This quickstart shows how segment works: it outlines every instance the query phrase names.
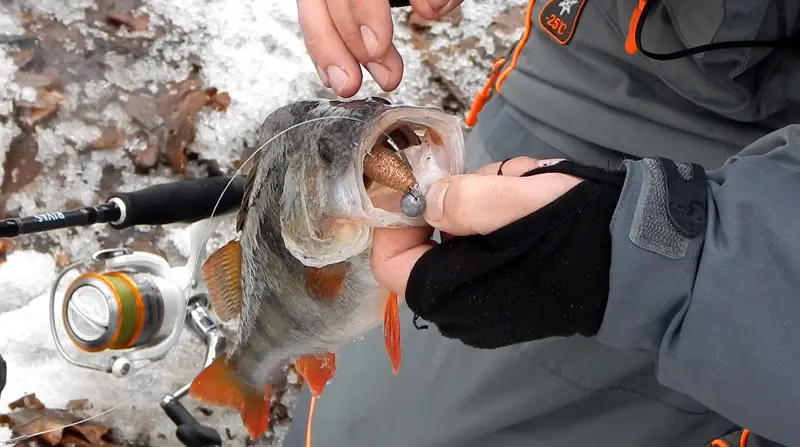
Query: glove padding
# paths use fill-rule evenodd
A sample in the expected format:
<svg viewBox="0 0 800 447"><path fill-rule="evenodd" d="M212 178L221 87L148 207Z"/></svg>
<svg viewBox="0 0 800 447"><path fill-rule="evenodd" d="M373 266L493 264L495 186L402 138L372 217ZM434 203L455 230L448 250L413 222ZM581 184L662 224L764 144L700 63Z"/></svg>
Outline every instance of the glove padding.
<svg viewBox="0 0 800 447"><path fill-rule="evenodd" d="M537 211L489 234L451 238L433 247L420 258L411 271L405 298L409 307L417 316L434 324L445 337L457 339L472 347L490 349L554 336L595 335L601 325L607 301L611 252L610 222L620 196L625 174L582 165L568 160L527 172L523 176L557 172L585 179L559 198Z"/></svg>

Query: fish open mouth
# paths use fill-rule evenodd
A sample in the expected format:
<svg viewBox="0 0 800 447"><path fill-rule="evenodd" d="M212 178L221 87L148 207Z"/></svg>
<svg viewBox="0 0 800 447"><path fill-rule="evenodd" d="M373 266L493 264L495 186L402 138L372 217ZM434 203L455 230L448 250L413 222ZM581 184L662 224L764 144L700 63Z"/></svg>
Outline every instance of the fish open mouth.
<svg viewBox="0 0 800 447"><path fill-rule="evenodd" d="M460 120L439 110L406 106L397 106L381 114L370 127L362 142L363 149L357 164L357 172L362 180L361 185L363 211L373 226L394 226L423 225L424 221L420 215L424 206L424 195L432 184L442 178L464 173L464 142Z"/></svg>
<svg viewBox="0 0 800 447"><path fill-rule="evenodd" d="M322 267L349 259L367 250L372 242L373 228L423 226L428 225L423 216L425 195L432 184L443 178L465 173L464 153L465 145L460 119L439 109L402 105L385 106L367 123L358 126L360 134L354 142L350 162L344 171L338 169L333 176L316 176L308 182L296 182L302 187L299 194L281 200L287 209L281 212L282 234L286 248L307 267ZM297 171L293 175L314 175Z"/></svg>

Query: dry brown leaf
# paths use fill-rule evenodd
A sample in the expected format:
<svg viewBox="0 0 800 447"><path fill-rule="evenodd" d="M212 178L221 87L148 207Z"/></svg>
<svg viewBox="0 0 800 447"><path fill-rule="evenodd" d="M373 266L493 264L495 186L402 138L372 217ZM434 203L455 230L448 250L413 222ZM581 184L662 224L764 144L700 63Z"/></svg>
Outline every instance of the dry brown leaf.
<svg viewBox="0 0 800 447"><path fill-rule="evenodd" d="M63 94L57 90L49 88L41 87L37 89L35 102L18 101L19 105L23 106L22 119L30 126L34 126L40 122L55 115L58 110L60 105L64 100Z"/></svg>
<svg viewBox="0 0 800 447"><path fill-rule="evenodd" d="M231 101L230 95L226 92L222 92L214 96L214 103L216 106L218 111L225 112L229 106Z"/></svg>
<svg viewBox="0 0 800 447"><path fill-rule="evenodd" d="M3 162L4 174L3 180L0 184L0 196L5 197L20 190L35 180L42 168L42 164L36 160L38 149L37 137L28 132L22 132L13 138L5 155L5 161Z"/></svg>
<svg viewBox="0 0 800 447"><path fill-rule="evenodd" d="M110 428L94 422L83 422L77 425L65 426L79 422L79 418L68 411L55 409L47 409L33 394L24 396L8 406L16 411L0 416L0 425L9 426L14 436L33 436L34 445L43 442L50 446L57 447L114 447L111 443L104 439L110 432Z"/></svg>
<svg viewBox="0 0 800 447"><path fill-rule="evenodd" d="M23 50L7 53L12 59L18 67L22 67L32 60L34 56L34 51L30 49Z"/></svg>
<svg viewBox="0 0 800 447"><path fill-rule="evenodd" d="M41 73L37 73L26 71L17 71L14 75L14 82L23 87L29 87L39 89L53 89L57 88L59 83L58 74L51 69Z"/></svg>
<svg viewBox="0 0 800 447"><path fill-rule="evenodd" d="M88 399L76 399L68 401L66 405L66 410L74 412L85 411L92 408L92 406Z"/></svg>
<svg viewBox="0 0 800 447"><path fill-rule="evenodd" d="M120 146L124 141L125 135L120 129L113 125L106 126L102 129L102 133L100 137L90 142L89 147L93 149L102 150L114 149Z"/></svg>
<svg viewBox="0 0 800 447"><path fill-rule="evenodd" d="M492 21L492 26L494 26L505 32L514 32L524 27L525 17L525 11L521 8L510 8L503 11L496 15Z"/></svg>
<svg viewBox="0 0 800 447"><path fill-rule="evenodd" d="M71 434L64 436L59 445L65 447L93 447L96 445L88 441L75 436Z"/></svg>
<svg viewBox="0 0 800 447"><path fill-rule="evenodd" d="M45 405L36 397L35 393L26 395L19 399L8 404L9 409L13 410L22 408L27 409L46 409Z"/></svg>
<svg viewBox="0 0 800 447"><path fill-rule="evenodd" d="M137 151L134 157L134 165L138 171L148 171L157 165L159 154L158 148L154 145L150 144L145 149Z"/></svg>
<svg viewBox="0 0 800 447"><path fill-rule="evenodd" d="M129 97L125 104L126 111L131 118L146 129L152 129L163 123L163 118L159 115L159 111L156 102L150 97L144 95L134 94Z"/></svg>
<svg viewBox="0 0 800 447"><path fill-rule="evenodd" d="M194 139L196 131L196 115L204 107L214 105L217 91L214 87L203 90L194 90L189 92L179 100L177 104L173 107L165 129L164 146L163 151L167 158L170 167L174 173L184 173L188 160L186 153L186 148Z"/></svg>
<svg viewBox="0 0 800 447"><path fill-rule="evenodd" d="M106 22L114 26L119 27L125 25L129 31L142 31L146 30L149 24L149 17L146 13L135 17L127 12L116 10L108 13L106 17Z"/></svg>
<svg viewBox="0 0 800 447"><path fill-rule="evenodd" d="M444 16L435 21L426 19L420 16L416 12L412 11L409 12L406 17L406 21L408 25L419 30L424 30L430 28L435 22L448 22L454 25L458 26L463 19L463 12L460 5L459 5Z"/></svg>
<svg viewBox="0 0 800 447"><path fill-rule="evenodd" d="M69 255L64 251L59 250L54 256L56 266L62 269L71 263L71 259ZM74 409L69 406L72 401L67 404L67 410L73 411Z"/></svg>
<svg viewBox="0 0 800 447"><path fill-rule="evenodd" d="M17 16L23 26L38 19L40 17L39 16L29 11L22 11L17 14Z"/></svg>

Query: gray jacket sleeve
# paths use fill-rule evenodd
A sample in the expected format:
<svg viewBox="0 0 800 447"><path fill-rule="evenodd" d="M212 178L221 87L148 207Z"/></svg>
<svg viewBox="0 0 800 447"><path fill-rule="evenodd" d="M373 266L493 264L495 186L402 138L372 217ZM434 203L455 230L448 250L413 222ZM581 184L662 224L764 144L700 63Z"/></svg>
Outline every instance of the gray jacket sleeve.
<svg viewBox="0 0 800 447"><path fill-rule="evenodd" d="M716 170L707 172L707 226L699 236L690 239L679 233L668 217L664 171L654 159L626 162L626 181L610 228L612 235L612 256L609 300L598 340L621 349L653 351L657 354L657 378L664 385L688 395L737 424L781 444L800 446L800 233L800 126L794 124L757 140ZM677 164L683 178L690 178L688 165Z"/></svg>

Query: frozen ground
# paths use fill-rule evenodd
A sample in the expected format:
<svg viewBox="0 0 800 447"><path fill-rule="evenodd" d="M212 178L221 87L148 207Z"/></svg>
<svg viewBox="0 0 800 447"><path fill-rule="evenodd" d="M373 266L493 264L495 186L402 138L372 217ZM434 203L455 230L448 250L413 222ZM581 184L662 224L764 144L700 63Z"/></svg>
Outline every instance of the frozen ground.
<svg viewBox="0 0 800 447"><path fill-rule="evenodd" d="M254 132L267 114L278 105L303 98L332 96L319 84L296 25L295 3L289 0L0 0L0 216L26 215L101 202L110 193L181 178L233 171L250 152ZM49 407L63 407L68 400L88 398L93 405L89 415L125 402L102 420L119 429L126 440L142 446L179 446L173 435L174 428L158 407L158 398L191 380L201 365L202 350L186 333L171 357L125 381L68 366L53 348L48 329L46 293L60 266L100 248L124 245L161 254L176 263L187 257L187 231L179 225L111 232L105 227L74 229L18 238L0 269L0 351L9 364L8 385L0 397L0 414L8 403L32 391ZM438 106L462 115L472 95L480 88L495 57L506 54L521 25L523 0L466 0L462 17L421 29L408 26L407 11L395 11L398 47L406 63L404 82L397 91L385 95L368 79L360 95L379 94L394 101ZM166 84L186 80L192 63L199 65L202 86L229 94L230 104L224 112L205 107L197 114L196 135L186 148L187 158L167 148L157 122L151 125L131 109L137 98L158 98L166 92ZM43 81L30 73L45 73L48 66L60 74L63 101L54 116L28 128L19 115ZM224 432L227 427L235 438L224 445L245 445L239 416L215 407L209 416L187 398L185 402L194 415ZM150 17L144 31L110 30L101 20L111 8ZM27 23L28 32L40 33L53 46L40 55L22 38ZM104 136L103 129L114 129L125 138L108 148L92 148L92 141ZM258 444L279 446L287 425L285 421ZM294 394L289 390L277 404L290 420ZM156 147L166 159L156 163L146 155ZM0 442L9 438L9 432L0 428ZM41 58L26 65L31 53ZM186 163L176 168L173 157ZM230 236L229 225L220 236Z"/></svg>

